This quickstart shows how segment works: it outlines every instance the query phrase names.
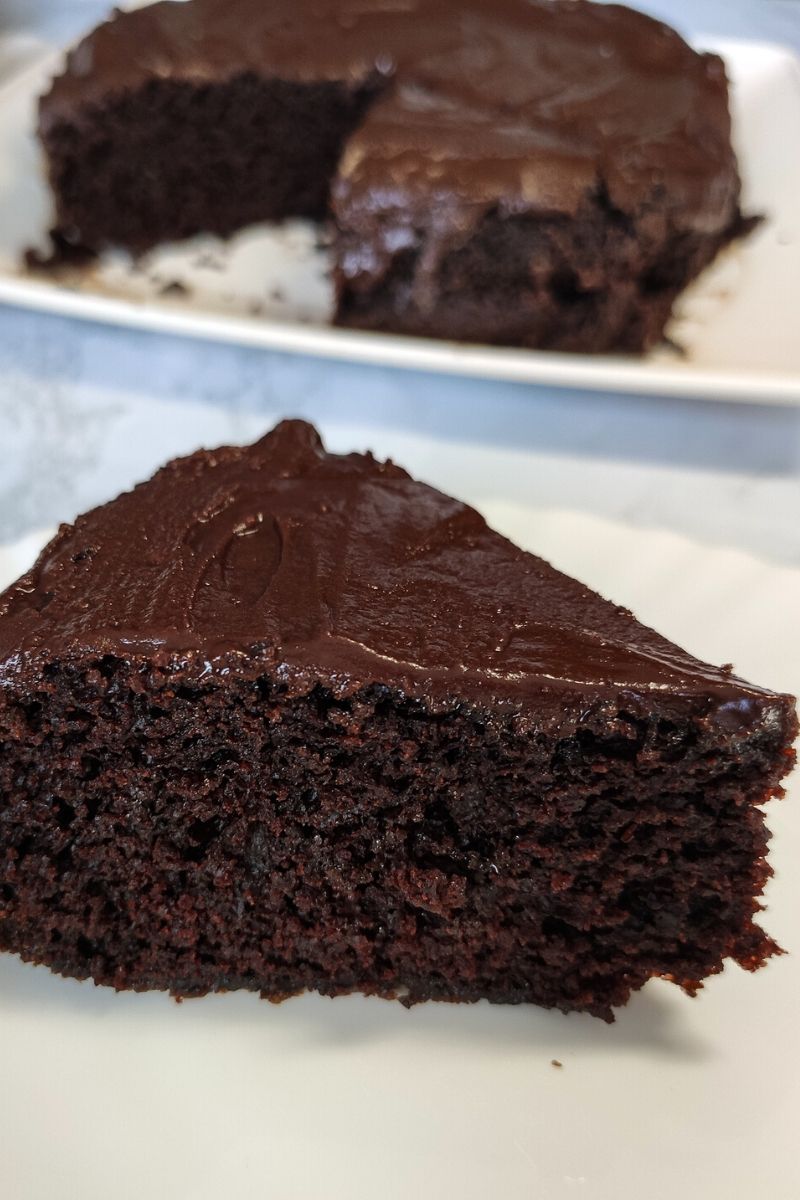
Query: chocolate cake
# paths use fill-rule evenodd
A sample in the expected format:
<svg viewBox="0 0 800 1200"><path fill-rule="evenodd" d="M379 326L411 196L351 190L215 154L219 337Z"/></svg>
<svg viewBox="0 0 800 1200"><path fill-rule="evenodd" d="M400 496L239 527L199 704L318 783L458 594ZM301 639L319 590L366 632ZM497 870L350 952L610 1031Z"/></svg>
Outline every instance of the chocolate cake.
<svg viewBox="0 0 800 1200"><path fill-rule="evenodd" d="M95 30L69 56L67 67L41 102L40 131L56 201L58 243L98 250L115 244L139 253L163 241L205 232L226 235L251 222L297 216L331 220L338 321L347 326L504 344L586 351L642 351L659 340L676 295L742 227L724 67L716 56L696 53L668 27L622 6L565 0L168 0L115 17Z"/></svg>
<svg viewBox="0 0 800 1200"><path fill-rule="evenodd" d="M0 597L0 947L69 975L125 989L167 988L180 997L243 987L276 999L304 989L404 998L535 1003L607 1016L652 976L664 976L692 991L728 957L753 970L778 948L753 920L765 879L767 834L759 804L779 793L797 727L793 702L693 658L615 606L493 532L475 511L367 455L332 456L303 422L284 422L252 447L203 451L168 465L148 482L60 530L31 571Z"/></svg>

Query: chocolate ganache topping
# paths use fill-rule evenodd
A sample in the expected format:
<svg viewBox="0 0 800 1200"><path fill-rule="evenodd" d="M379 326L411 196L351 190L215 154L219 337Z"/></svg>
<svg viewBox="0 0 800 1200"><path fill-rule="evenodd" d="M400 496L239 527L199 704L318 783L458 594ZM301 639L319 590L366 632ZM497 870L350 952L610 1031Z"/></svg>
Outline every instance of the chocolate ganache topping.
<svg viewBox="0 0 800 1200"><path fill-rule="evenodd" d="M30 572L0 596L0 682L7 684L43 662L105 656L189 663L200 673L237 670L276 673L292 688L307 690L319 682L342 693L379 682L437 702L456 697L491 697L527 707L570 691L608 696L661 692L704 699L735 728L765 715L771 695L696 660L591 591L492 531L475 510L417 481L391 462L379 463L370 454L327 454L314 428L301 421L285 421L254 445L199 452L167 465L149 481L61 529Z"/></svg>
<svg viewBox="0 0 800 1200"><path fill-rule="evenodd" d="M587 194L599 194L620 214L650 197L663 215L665 204L675 226L705 234L726 230L736 217L739 184L729 142L730 128L724 67L716 56L697 54L670 28L624 7L573 0L261 0L165 0L103 23L70 54L66 70L42 101L41 132L64 120L80 123L81 111L159 79L208 84L253 72L294 82L334 81L373 91L372 103L346 145L333 188L334 211L340 216L366 208L374 212L405 211L412 226L415 202L448 226L467 230L489 207L505 213L574 213Z"/></svg>

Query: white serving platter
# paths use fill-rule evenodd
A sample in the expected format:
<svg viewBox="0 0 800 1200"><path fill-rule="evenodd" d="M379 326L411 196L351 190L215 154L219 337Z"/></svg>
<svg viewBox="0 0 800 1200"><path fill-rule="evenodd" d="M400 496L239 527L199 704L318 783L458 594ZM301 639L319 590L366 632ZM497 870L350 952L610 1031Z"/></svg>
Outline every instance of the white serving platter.
<svg viewBox="0 0 800 1200"><path fill-rule="evenodd" d="M425 1004L408 1011L397 1004L351 996L332 1001L308 994L275 1007L242 993L175 1004L163 994L122 994L71 981L0 954L0 1194L4 1200L297 1200L666 1200L798 1200L800 1165L796 1149L800 1095L798 997L800 993L800 779L795 777L786 800L769 806L775 876L768 889L765 926L790 952L753 977L731 965L693 1001L665 982L652 982L620 1012L615 1025L536 1009ZM705 547L668 533L644 532L589 516L500 502L483 507L486 515L503 532L626 605L694 652L717 662L733 661L742 674L779 689L800 690L800 650L796 634L800 571L768 565L740 552ZM40 536L0 551L0 588L28 566L43 540Z"/></svg>
<svg viewBox="0 0 800 1200"><path fill-rule="evenodd" d="M292 352L470 376L593 389L800 405L800 153L800 64L788 50L749 42L704 43L724 56L731 80L735 135L744 182L746 211L766 214L765 222L748 240L728 250L682 298L668 335L682 353L663 347L643 359L574 355L476 346L342 330L330 327L331 296L325 251L318 248L315 230L298 223L248 229L227 243L207 237L164 248L134 265L122 254L108 254L94 267L59 282L30 274L20 264L26 247L42 245L51 220L50 200L34 135L37 98L62 60L50 51L0 87L0 302L99 321Z"/></svg>

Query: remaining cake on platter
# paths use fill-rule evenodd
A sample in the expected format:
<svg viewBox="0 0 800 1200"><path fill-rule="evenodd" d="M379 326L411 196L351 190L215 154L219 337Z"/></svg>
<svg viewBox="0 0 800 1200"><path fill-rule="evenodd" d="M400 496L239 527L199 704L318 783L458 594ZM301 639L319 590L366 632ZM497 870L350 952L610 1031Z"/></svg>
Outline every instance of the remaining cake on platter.
<svg viewBox="0 0 800 1200"><path fill-rule="evenodd" d="M491 530L475 511L367 455L328 455L312 426L289 420L252 446L203 451L168 465L148 482L60 530L31 571L0 596L0 947L66 974L125 989L167 988L180 997L243 987L276 999L306 989L421 999L523 1001L606 1016L654 975L693 990L729 958L752 970L777 949L753 919L768 872L762 803L779 792L797 726L793 702L692 657L615 606Z"/></svg>
<svg viewBox="0 0 800 1200"><path fill-rule="evenodd" d="M227 235L249 223L298 216L331 222L337 322L358 328L571 351L643 351L660 340L676 296L743 227L724 66L718 57L693 51L672 29L627 8L574 0L192 0L184 4L168 1L112 17L78 45L41 103L40 130L56 204L57 241L77 251L123 246L138 254L164 241L206 232Z"/></svg>

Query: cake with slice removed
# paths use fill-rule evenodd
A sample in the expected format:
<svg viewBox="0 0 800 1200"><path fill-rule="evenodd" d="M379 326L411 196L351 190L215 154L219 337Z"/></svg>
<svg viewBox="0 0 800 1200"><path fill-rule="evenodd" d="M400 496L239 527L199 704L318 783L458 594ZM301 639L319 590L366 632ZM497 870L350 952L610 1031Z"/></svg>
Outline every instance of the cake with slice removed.
<svg viewBox="0 0 800 1200"><path fill-rule="evenodd" d="M752 970L778 949L753 920L768 869L762 803L780 792L797 726L792 698L752 686L685 653L617 607L492 531L475 511L367 455L328 455L311 425L289 420L251 447L203 451L170 464L133 491L61 528L30 572L0 596L0 947L63 973L126 989L167 988L180 997L245 987L275 999L307 989L421 999L523 1001L606 1016L653 976L668 977L691 991L730 958Z"/></svg>
<svg viewBox="0 0 800 1200"><path fill-rule="evenodd" d="M57 259L119 245L138 255L162 243L206 232L227 236L253 222L302 217L325 221L331 231L336 323L361 329L566 351L643 352L659 342L677 296L744 228L724 65L716 55L698 53L668 26L620 5L554 0L168 0L113 14L77 45L41 103L39 130L55 207Z"/></svg>

